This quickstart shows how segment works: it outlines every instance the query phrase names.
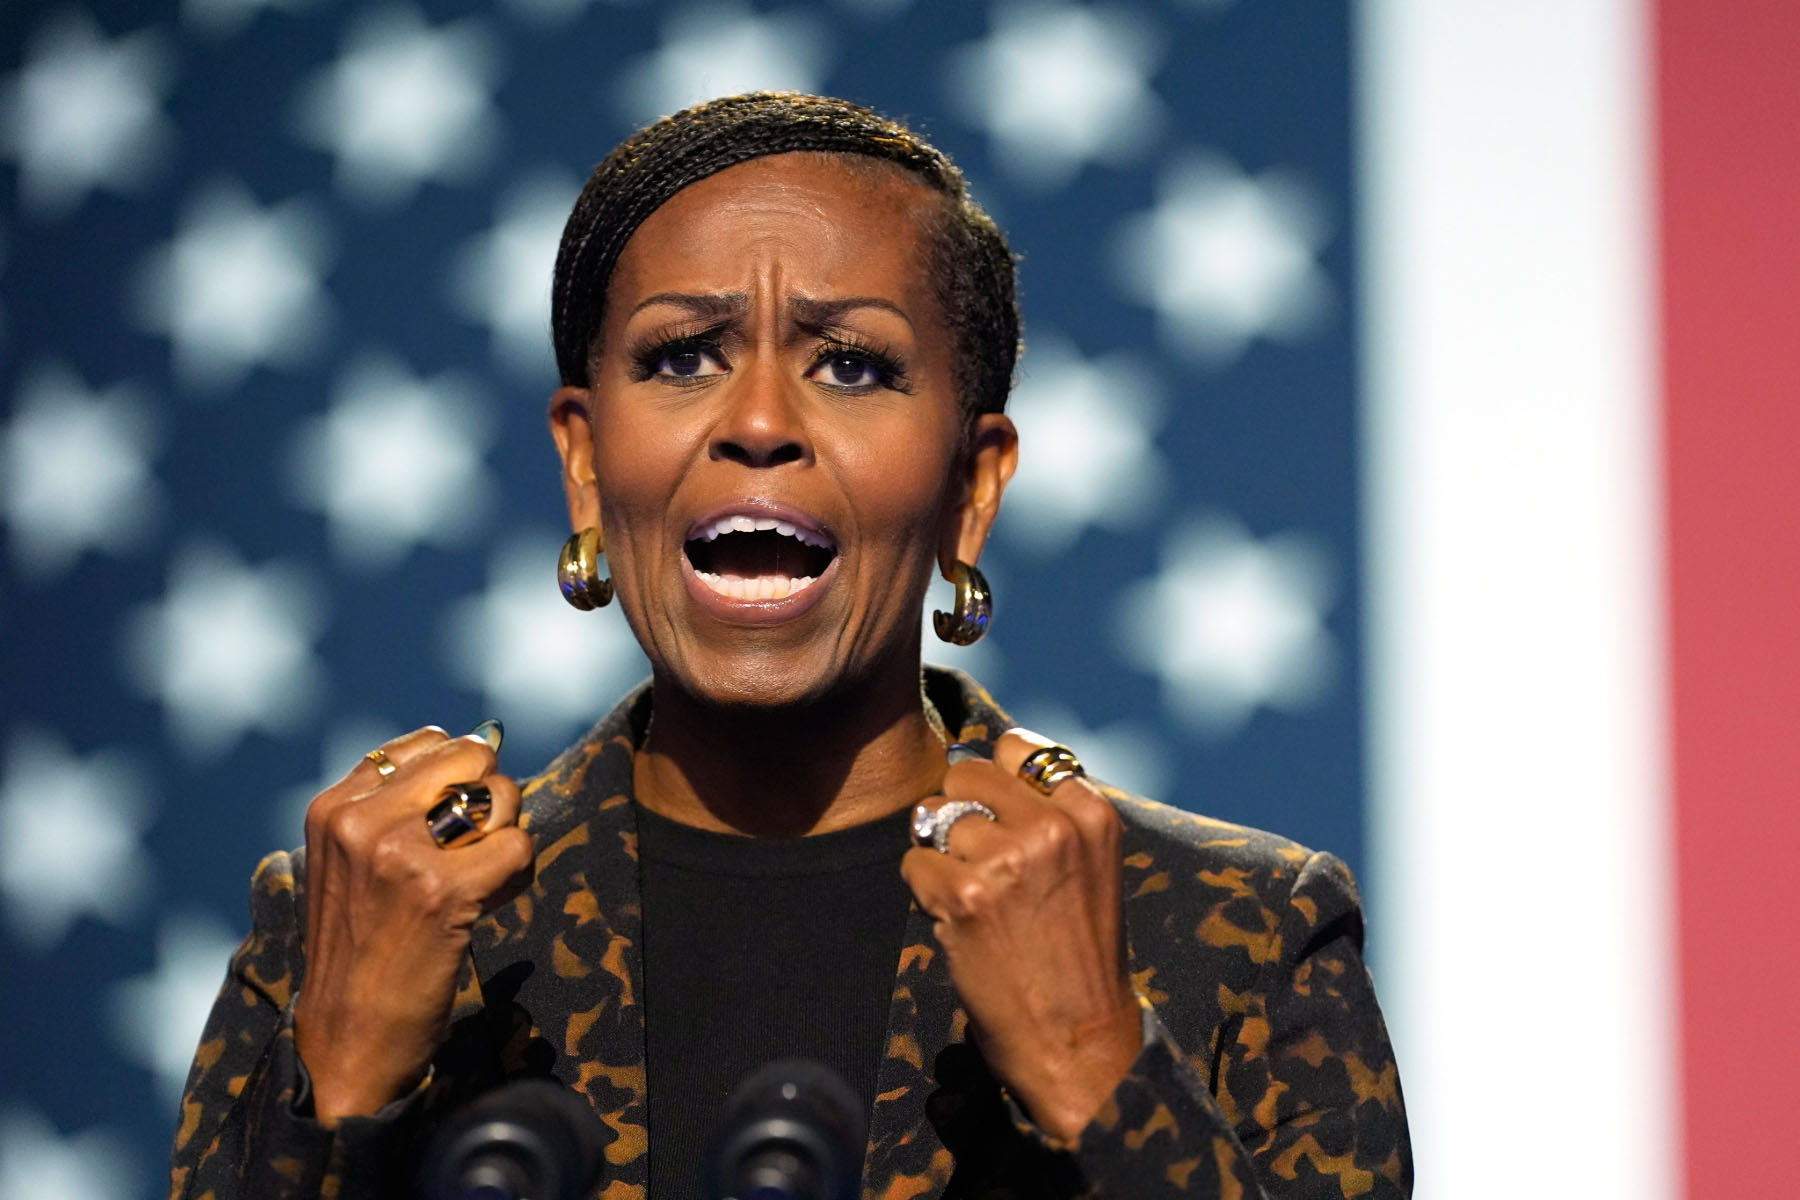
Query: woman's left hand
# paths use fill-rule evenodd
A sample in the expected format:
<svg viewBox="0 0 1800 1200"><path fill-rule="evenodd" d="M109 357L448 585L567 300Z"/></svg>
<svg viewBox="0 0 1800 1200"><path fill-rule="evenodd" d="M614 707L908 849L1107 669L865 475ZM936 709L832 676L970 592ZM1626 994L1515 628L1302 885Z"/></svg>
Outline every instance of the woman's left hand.
<svg viewBox="0 0 1800 1200"><path fill-rule="evenodd" d="M956 821L944 854L931 847L911 849L902 861L903 875L922 909L935 919L935 932L947 955L949 969L986 1062L1040 1127L1057 1139L1072 1142L1122 1081L1141 1046L1140 1011L1129 980L1124 949L1119 817L1084 776L1064 780L1046 797L1016 774L1026 757L1050 740L1017 728L995 742L993 761L971 760L949 767L938 804L954 800L978 801L996 813L991 823L978 814Z"/></svg>

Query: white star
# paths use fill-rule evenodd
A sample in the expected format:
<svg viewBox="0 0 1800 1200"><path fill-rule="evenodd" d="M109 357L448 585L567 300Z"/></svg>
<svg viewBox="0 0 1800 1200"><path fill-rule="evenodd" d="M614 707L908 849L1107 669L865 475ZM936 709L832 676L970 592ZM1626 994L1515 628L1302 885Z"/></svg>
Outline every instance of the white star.
<svg viewBox="0 0 1800 1200"><path fill-rule="evenodd" d="M1088 161L1120 166L1138 161L1163 125L1166 110L1147 82L1163 57L1156 35L1128 13L1039 0L1010 0L991 9L991 31L987 39L951 50L947 60L947 88L952 101L972 123L984 128L996 141L996 158L1024 185L1042 190L1062 186Z"/></svg>
<svg viewBox="0 0 1800 1200"><path fill-rule="evenodd" d="M1149 724L1124 718L1094 729L1087 726L1070 709L1056 702L1030 703L1012 710L1011 715L1025 728L1052 738L1072 748L1092 777L1145 797L1168 801L1173 775L1170 749Z"/></svg>
<svg viewBox="0 0 1800 1200"><path fill-rule="evenodd" d="M508 190L500 202L496 223L486 232L466 242L455 257L450 280L451 299L464 314L491 330L494 355L530 379L554 371L546 332L549 328L551 276L562 231L581 184L559 171L525 179Z"/></svg>
<svg viewBox="0 0 1800 1200"><path fill-rule="evenodd" d="M305 839L304 819L307 808L318 794L341 781L366 753L401 733L392 722L365 716L335 719L323 740L319 773L315 778L285 790L270 812L270 835L275 844L290 847L302 845Z"/></svg>
<svg viewBox="0 0 1800 1200"><path fill-rule="evenodd" d="M1084 528L1095 525L1122 531L1149 515L1167 485L1165 464L1154 448L1153 431L1161 422L1161 385L1134 355L1116 352L1088 362L1055 335L1034 334L1019 384L1008 406L1020 430L1020 464L1008 488L999 530L1007 538L1047 558L1066 552Z"/></svg>
<svg viewBox="0 0 1800 1200"><path fill-rule="evenodd" d="M1005 567L992 552L983 555L980 566L995 599L994 614L987 633L978 641L966 647L945 642L936 635L933 616L936 611L955 612L955 590L953 585L934 574L923 604L921 630L921 659L925 662L949 666L969 673L990 690L1003 688L1006 673L1004 655L1001 648L1004 638L997 640L993 632L995 625L1004 623L1007 586Z"/></svg>
<svg viewBox="0 0 1800 1200"><path fill-rule="evenodd" d="M274 563L251 569L229 551L215 545L192 544L178 553L170 566L168 592L161 603L144 606L127 622L127 673L145 693L163 702L173 735L191 757L204 760L223 755L251 728L274 734L287 733L309 712L324 684L324 671L311 648L324 619L310 579L295 567Z"/></svg>
<svg viewBox="0 0 1800 1200"><path fill-rule="evenodd" d="M109 998L114 1036L131 1061L151 1069L169 1104L178 1101L209 1012L225 978L229 962L240 938L221 922L211 916L189 913L165 918L156 936L157 960L154 972L120 981Z"/></svg>
<svg viewBox="0 0 1800 1200"><path fill-rule="evenodd" d="M10 528L14 559L24 574L41 579L65 571L84 549L93 548L119 556L139 550L162 510L163 496L147 465L159 441L151 406L128 382L90 392L74 374L60 366L40 366L26 374L11 419L0 431L0 504Z"/></svg>
<svg viewBox="0 0 1800 1200"><path fill-rule="evenodd" d="M128 922L145 896L150 882L139 837L150 819L144 779L131 761L118 751L103 751L76 758L59 740L44 732L19 729L9 739L5 777L0 788L0 893L5 895L8 922L24 941L43 949L59 941L77 916L86 913L122 925Z"/></svg>
<svg viewBox="0 0 1800 1200"><path fill-rule="evenodd" d="M0 1117L0 1195L38 1200L109 1200L146 1193L149 1182L139 1176L121 1138L113 1133L93 1128L65 1139L36 1114L13 1108Z"/></svg>
<svg viewBox="0 0 1800 1200"><path fill-rule="evenodd" d="M488 511L495 487L481 459L490 439L490 421L470 382L449 371L423 380L386 355L366 354L349 366L335 385L330 412L298 423L289 463L289 486L298 503L326 514L333 551L364 570L393 567L418 543L455 547Z"/></svg>
<svg viewBox="0 0 1800 1200"><path fill-rule="evenodd" d="M558 750L571 734L602 716L627 690L649 674L648 665L617 605L593 612L578 612L562 601L554 574L561 539L546 533L527 533L504 540L490 560L487 589L453 604L444 623L444 654L456 679L483 695L486 710L505 719L509 749L516 742L530 754Z"/></svg>
<svg viewBox="0 0 1800 1200"><path fill-rule="evenodd" d="M619 84L619 97L626 115L633 121L645 121L712 98L757 90L818 91L832 43L818 23L794 12L759 16L744 4L722 0L688 6L669 14L661 25L661 47L626 65Z"/></svg>
<svg viewBox="0 0 1800 1200"><path fill-rule="evenodd" d="M252 367L264 363L285 367L297 365L316 348L328 324L328 307L319 284L328 258L328 236L312 208L297 199L263 210L241 186L221 182L202 191L187 207L173 241L146 254L137 283L136 311L143 326L171 337L175 370L186 384L211 391L232 387Z"/></svg>
<svg viewBox="0 0 1800 1200"><path fill-rule="evenodd" d="M360 20L351 30L339 59L303 85L297 96L296 122L301 138L335 155L337 184L348 196L371 206L405 203L423 181L456 182L467 178L487 161L503 130L490 96L499 74L498 52L486 28L476 18L430 28L414 9L383 9Z"/></svg>
<svg viewBox="0 0 1800 1200"><path fill-rule="evenodd" d="M87 15L70 11L50 21L33 37L27 62L0 94L0 142L19 163L19 187L23 208L45 219L68 214L96 187L122 193L137 187L162 162L173 140L173 128L158 106L173 77L163 36L148 29L107 42Z"/></svg>
<svg viewBox="0 0 1800 1200"><path fill-rule="evenodd" d="M1315 257L1330 236L1326 221L1311 189L1291 174L1272 170L1252 179L1218 156L1190 156L1164 173L1159 182L1157 207L1122 221L1114 246L1114 262L1126 292L1157 311L1160 330L1169 344L1215 366L1234 361L1253 337L1293 343L1317 329L1331 308L1331 288Z"/></svg>
<svg viewBox="0 0 1800 1200"><path fill-rule="evenodd" d="M1162 574L1126 588L1117 612L1120 648L1127 661L1162 679L1166 705L1202 732L1221 737L1234 733L1260 705L1295 712L1319 700L1330 683L1335 663L1334 645L1322 622L1333 592L1326 554L1310 540L1291 533L1256 542L1230 521L1214 518L1194 522L1172 534L1164 546Z"/></svg>
<svg viewBox="0 0 1800 1200"><path fill-rule="evenodd" d="M227 37L242 32L263 9L297 13L316 6L319 0L182 0L181 17L185 23L212 37Z"/></svg>

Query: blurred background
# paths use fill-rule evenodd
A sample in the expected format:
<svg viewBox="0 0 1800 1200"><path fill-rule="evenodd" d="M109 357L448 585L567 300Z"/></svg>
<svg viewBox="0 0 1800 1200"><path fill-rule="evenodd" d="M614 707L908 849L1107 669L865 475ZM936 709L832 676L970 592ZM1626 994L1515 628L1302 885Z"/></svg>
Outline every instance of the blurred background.
<svg viewBox="0 0 1800 1200"><path fill-rule="evenodd" d="M1020 720L1075 745L1097 775L1180 806L1278 831L1349 860L1366 886L1372 962L1399 1048L1425 1196L1535 1194L1678 1196L1697 1153L1743 1164L1736 1117L1682 1154L1682 1073L1679 940L1714 911L1678 907L1671 660L1670 529L1690 528L1668 509L1667 407L1657 264L1676 261L1658 205L1656 10L1623 0L1493 3L1284 0L690 2L238 0L0 6L0 647L0 1029L0 1196L79 1200L160 1195L182 1077L229 952L246 927L245 884L263 852L298 844L304 803L381 740L419 725L506 720L505 767L528 775L647 672L618 612L567 610L552 579L565 519L543 412L555 379L547 332L549 272L562 221L589 168L638 124L706 97L767 86L834 93L907 120L955 157L1020 254L1028 348L1013 405L1025 454L984 567L996 590L995 632L969 651L925 639L927 658L972 670ZM1800 44L1777 7L1745 5L1745 52ZM1771 676L1746 695L1759 714L1800 712L1773 667L1792 642L1756 644ZM1794 429L1786 404L1735 427L1754 448ZM1789 1079L1794 1044L1758 1025L1760 1055ZM1793 587L1791 541L1759 559L1771 588ZM1754 820L1781 820L1757 789L1734 788ZM1706 476L1747 487L1745 458Z"/></svg>

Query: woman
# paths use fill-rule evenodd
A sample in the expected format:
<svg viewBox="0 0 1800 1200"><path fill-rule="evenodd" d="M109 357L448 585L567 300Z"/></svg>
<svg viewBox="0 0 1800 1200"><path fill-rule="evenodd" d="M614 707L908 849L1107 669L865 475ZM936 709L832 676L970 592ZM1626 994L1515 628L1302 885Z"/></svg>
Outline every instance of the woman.
<svg viewBox="0 0 1800 1200"><path fill-rule="evenodd" d="M549 411L574 533L560 566L565 594L581 608L616 600L653 665L653 679L522 790L497 770L492 740L421 729L380 747L310 807L305 854L271 856L253 882L254 923L201 1041L175 1145L174 1196L398 1195L414 1139L453 1106L513 1075L551 1072L587 1096L610 1131L604 1197L697 1195L697 1155L730 1084L761 1061L801 1053L842 1071L870 1111L865 1196L1406 1195L1411 1162L1395 1069L1360 951L1360 910L1343 865L1272 836L1174 811L1089 781L1070 752L1011 725L973 680L920 665L917 619L933 568L959 583L957 610L936 622L950 640L979 637L989 610L977 563L1020 451L1003 407L1019 338L1010 252L946 158L903 128L839 100L758 93L697 106L639 132L597 168L569 220L556 267L553 327L562 382Z"/></svg>

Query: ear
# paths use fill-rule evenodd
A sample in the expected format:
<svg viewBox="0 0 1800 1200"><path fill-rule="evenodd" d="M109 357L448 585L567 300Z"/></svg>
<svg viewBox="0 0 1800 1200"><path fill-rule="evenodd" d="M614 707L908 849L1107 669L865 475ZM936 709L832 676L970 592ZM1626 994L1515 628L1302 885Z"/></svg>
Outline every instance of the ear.
<svg viewBox="0 0 1800 1200"><path fill-rule="evenodd" d="M600 502L594 464L593 422L591 412L592 399L589 390L575 387L561 387L551 397L548 414L550 429L562 462L562 477L572 531L600 526Z"/></svg>
<svg viewBox="0 0 1800 1200"><path fill-rule="evenodd" d="M938 547L939 568L947 579L956 560L976 565L1001 505L1002 495L1018 464L1018 434L1010 418L998 412L978 415L971 430L968 446L960 465L964 475L960 501L947 516Z"/></svg>

